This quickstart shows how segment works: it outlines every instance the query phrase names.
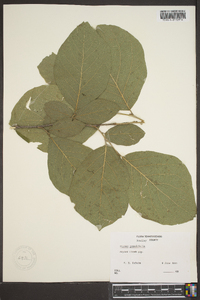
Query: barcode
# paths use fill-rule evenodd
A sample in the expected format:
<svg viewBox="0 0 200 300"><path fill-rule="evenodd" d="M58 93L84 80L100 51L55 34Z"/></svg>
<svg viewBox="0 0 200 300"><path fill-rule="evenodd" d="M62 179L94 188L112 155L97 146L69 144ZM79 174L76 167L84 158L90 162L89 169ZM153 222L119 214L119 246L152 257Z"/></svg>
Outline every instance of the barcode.
<svg viewBox="0 0 200 300"><path fill-rule="evenodd" d="M161 10L163 11L159 11L159 21L187 21L188 19L188 12L185 10Z"/></svg>

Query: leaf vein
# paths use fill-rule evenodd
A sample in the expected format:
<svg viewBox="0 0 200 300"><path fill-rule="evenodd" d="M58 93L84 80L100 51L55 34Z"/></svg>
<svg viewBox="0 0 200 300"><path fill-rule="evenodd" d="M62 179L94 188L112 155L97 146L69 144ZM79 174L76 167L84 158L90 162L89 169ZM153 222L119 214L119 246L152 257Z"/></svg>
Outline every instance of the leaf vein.
<svg viewBox="0 0 200 300"><path fill-rule="evenodd" d="M138 172L148 181L152 184L153 187L154 185L155 189L156 189L162 194L172 201L175 205L179 207L186 212L187 212L184 208L179 205L170 197L157 187L149 178L144 175L146 174L144 174L137 168L132 164L124 157L122 158L132 167Z"/></svg>

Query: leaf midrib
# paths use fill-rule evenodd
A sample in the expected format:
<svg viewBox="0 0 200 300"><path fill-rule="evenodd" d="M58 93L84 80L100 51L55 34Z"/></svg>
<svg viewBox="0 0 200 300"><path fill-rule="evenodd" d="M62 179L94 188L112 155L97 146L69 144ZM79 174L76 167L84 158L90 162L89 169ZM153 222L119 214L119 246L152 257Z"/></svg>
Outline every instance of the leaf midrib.
<svg viewBox="0 0 200 300"><path fill-rule="evenodd" d="M177 206L186 212L188 211L186 210L175 202L175 201L161 190L144 174L136 167L124 157L122 158L132 167L142 176L149 182L153 185L156 190L165 196L170 200ZM161 202L161 203L163 202L159 199Z"/></svg>
<svg viewBox="0 0 200 300"><path fill-rule="evenodd" d="M51 136L50 137L50 138L57 148L67 160L71 166L72 167L76 170L76 168L71 162L63 151Z"/></svg>
<svg viewBox="0 0 200 300"><path fill-rule="evenodd" d="M82 60L81 64L80 77L79 88L76 102L75 111L75 112L77 111L80 95L81 90L82 86L83 72L84 57L85 55L84 51L85 51L84 47L85 49L85 26L84 28L83 42L82 53Z"/></svg>

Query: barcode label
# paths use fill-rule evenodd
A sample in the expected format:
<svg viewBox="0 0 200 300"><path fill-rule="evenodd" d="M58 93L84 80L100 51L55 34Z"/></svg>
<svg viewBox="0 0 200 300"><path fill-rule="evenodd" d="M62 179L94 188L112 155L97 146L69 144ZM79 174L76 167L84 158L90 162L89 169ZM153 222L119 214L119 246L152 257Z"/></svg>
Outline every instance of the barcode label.
<svg viewBox="0 0 200 300"><path fill-rule="evenodd" d="M187 10L160 10L162 11L158 11L158 16L157 14L158 21L162 21L167 22L172 21L177 21L184 22L189 20L189 11Z"/></svg>

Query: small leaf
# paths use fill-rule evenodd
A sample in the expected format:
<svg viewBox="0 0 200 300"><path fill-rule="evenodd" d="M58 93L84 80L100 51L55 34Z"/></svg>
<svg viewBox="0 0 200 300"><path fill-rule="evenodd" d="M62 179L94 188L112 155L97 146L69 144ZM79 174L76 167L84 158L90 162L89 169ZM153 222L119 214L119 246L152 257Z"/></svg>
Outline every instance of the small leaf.
<svg viewBox="0 0 200 300"><path fill-rule="evenodd" d="M73 110L68 103L63 103L56 101L51 101L46 103L45 102L44 109L46 113L49 118L49 122L52 123L56 122L57 121L65 118L66 117L72 117L73 113Z"/></svg>
<svg viewBox="0 0 200 300"><path fill-rule="evenodd" d="M63 101L63 96L56 85L46 86L48 85L44 85L32 89L25 93L17 103L14 108L11 115L11 119L9 123L13 127L17 125L22 126L29 126L40 125L44 124L45 115L44 106L46 102L53 100L59 102ZM38 148L43 151L47 151L48 143L48 137L45 130L34 128L30 129L26 128L21 129L17 129L16 132L25 140L29 142L40 142L44 145L39 145Z"/></svg>
<svg viewBox="0 0 200 300"><path fill-rule="evenodd" d="M118 154L110 147L104 146L91 152L77 169L70 187L69 194L72 202L75 203L75 207L76 211L89 221L100 229L111 224L123 215L125 214L128 204L127 190L129 186L129 177L126 166Z"/></svg>
<svg viewBox="0 0 200 300"><path fill-rule="evenodd" d="M50 56L45 57L39 65L38 64L38 69L41 75L45 80L48 84L55 84L54 76L53 71L56 56L53 52Z"/></svg>
<svg viewBox="0 0 200 300"><path fill-rule="evenodd" d="M174 225L183 223L193 219L196 213L196 207L194 198L194 194L192 186L191 177L185 165L176 157L164 154L148 151L146 152L139 152L131 153L125 156L124 159L127 163L130 175L131 184L128 192L131 206L133 209L140 213L142 217L163 224Z"/></svg>
<svg viewBox="0 0 200 300"><path fill-rule="evenodd" d="M48 161L49 175L51 180L54 185L59 191L68 195L69 186L70 186L73 175L76 169L85 158L92 150L89 148L77 142L71 141L70 140L57 137L51 138L49 140L48 157Z"/></svg>
<svg viewBox="0 0 200 300"><path fill-rule="evenodd" d="M121 110L130 110L137 100L145 80L147 73L143 49L139 41L129 33L119 27L111 25L98 25L97 30L98 34L106 41L110 48L111 52L111 71L109 81L106 89L101 95L102 98L113 101L119 105Z"/></svg>
<svg viewBox="0 0 200 300"><path fill-rule="evenodd" d="M84 106L99 96L105 89L109 78L110 68L110 52L109 48L102 38L97 33L88 23L82 23L73 31L59 49L55 62L54 69L54 76L57 84L61 92L64 96L67 102L76 110Z"/></svg>
<svg viewBox="0 0 200 300"><path fill-rule="evenodd" d="M72 137L80 133L85 126L85 124L77 120L72 120L72 118L65 118L65 119L57 121L49 128L49 132L54 135L56 136L65 138L66 137Z"/></svg>
<svg viewBox="0 0 200 300"><path fill-rule="evenodd" d="M96 128L92 127L84 127L82 131L80 133L73 137L69 137L68 139L79 142L79 143L83 143L89 139L96 131Z"/></svg>
<svg viewBox="0 0 200 300"><path fill-rule="evenodd" d="M139 127L133 124L125 124L123 125L117 125L106 132L106 137L109 141L114 143L118 145L124 145L126 146L133 145L139 142L141 138L143 138L145 134L145 132Z"/></svg>
<svg viewBox="0 0 200 300"><path fill-rule="evenodd" d="M94 100L87 105L77 111L76 118L77 119L85 123L90 124L100 124L105 122L112 118L119 110L119 106L113 102L99 98L96 100Z"/></svg>

